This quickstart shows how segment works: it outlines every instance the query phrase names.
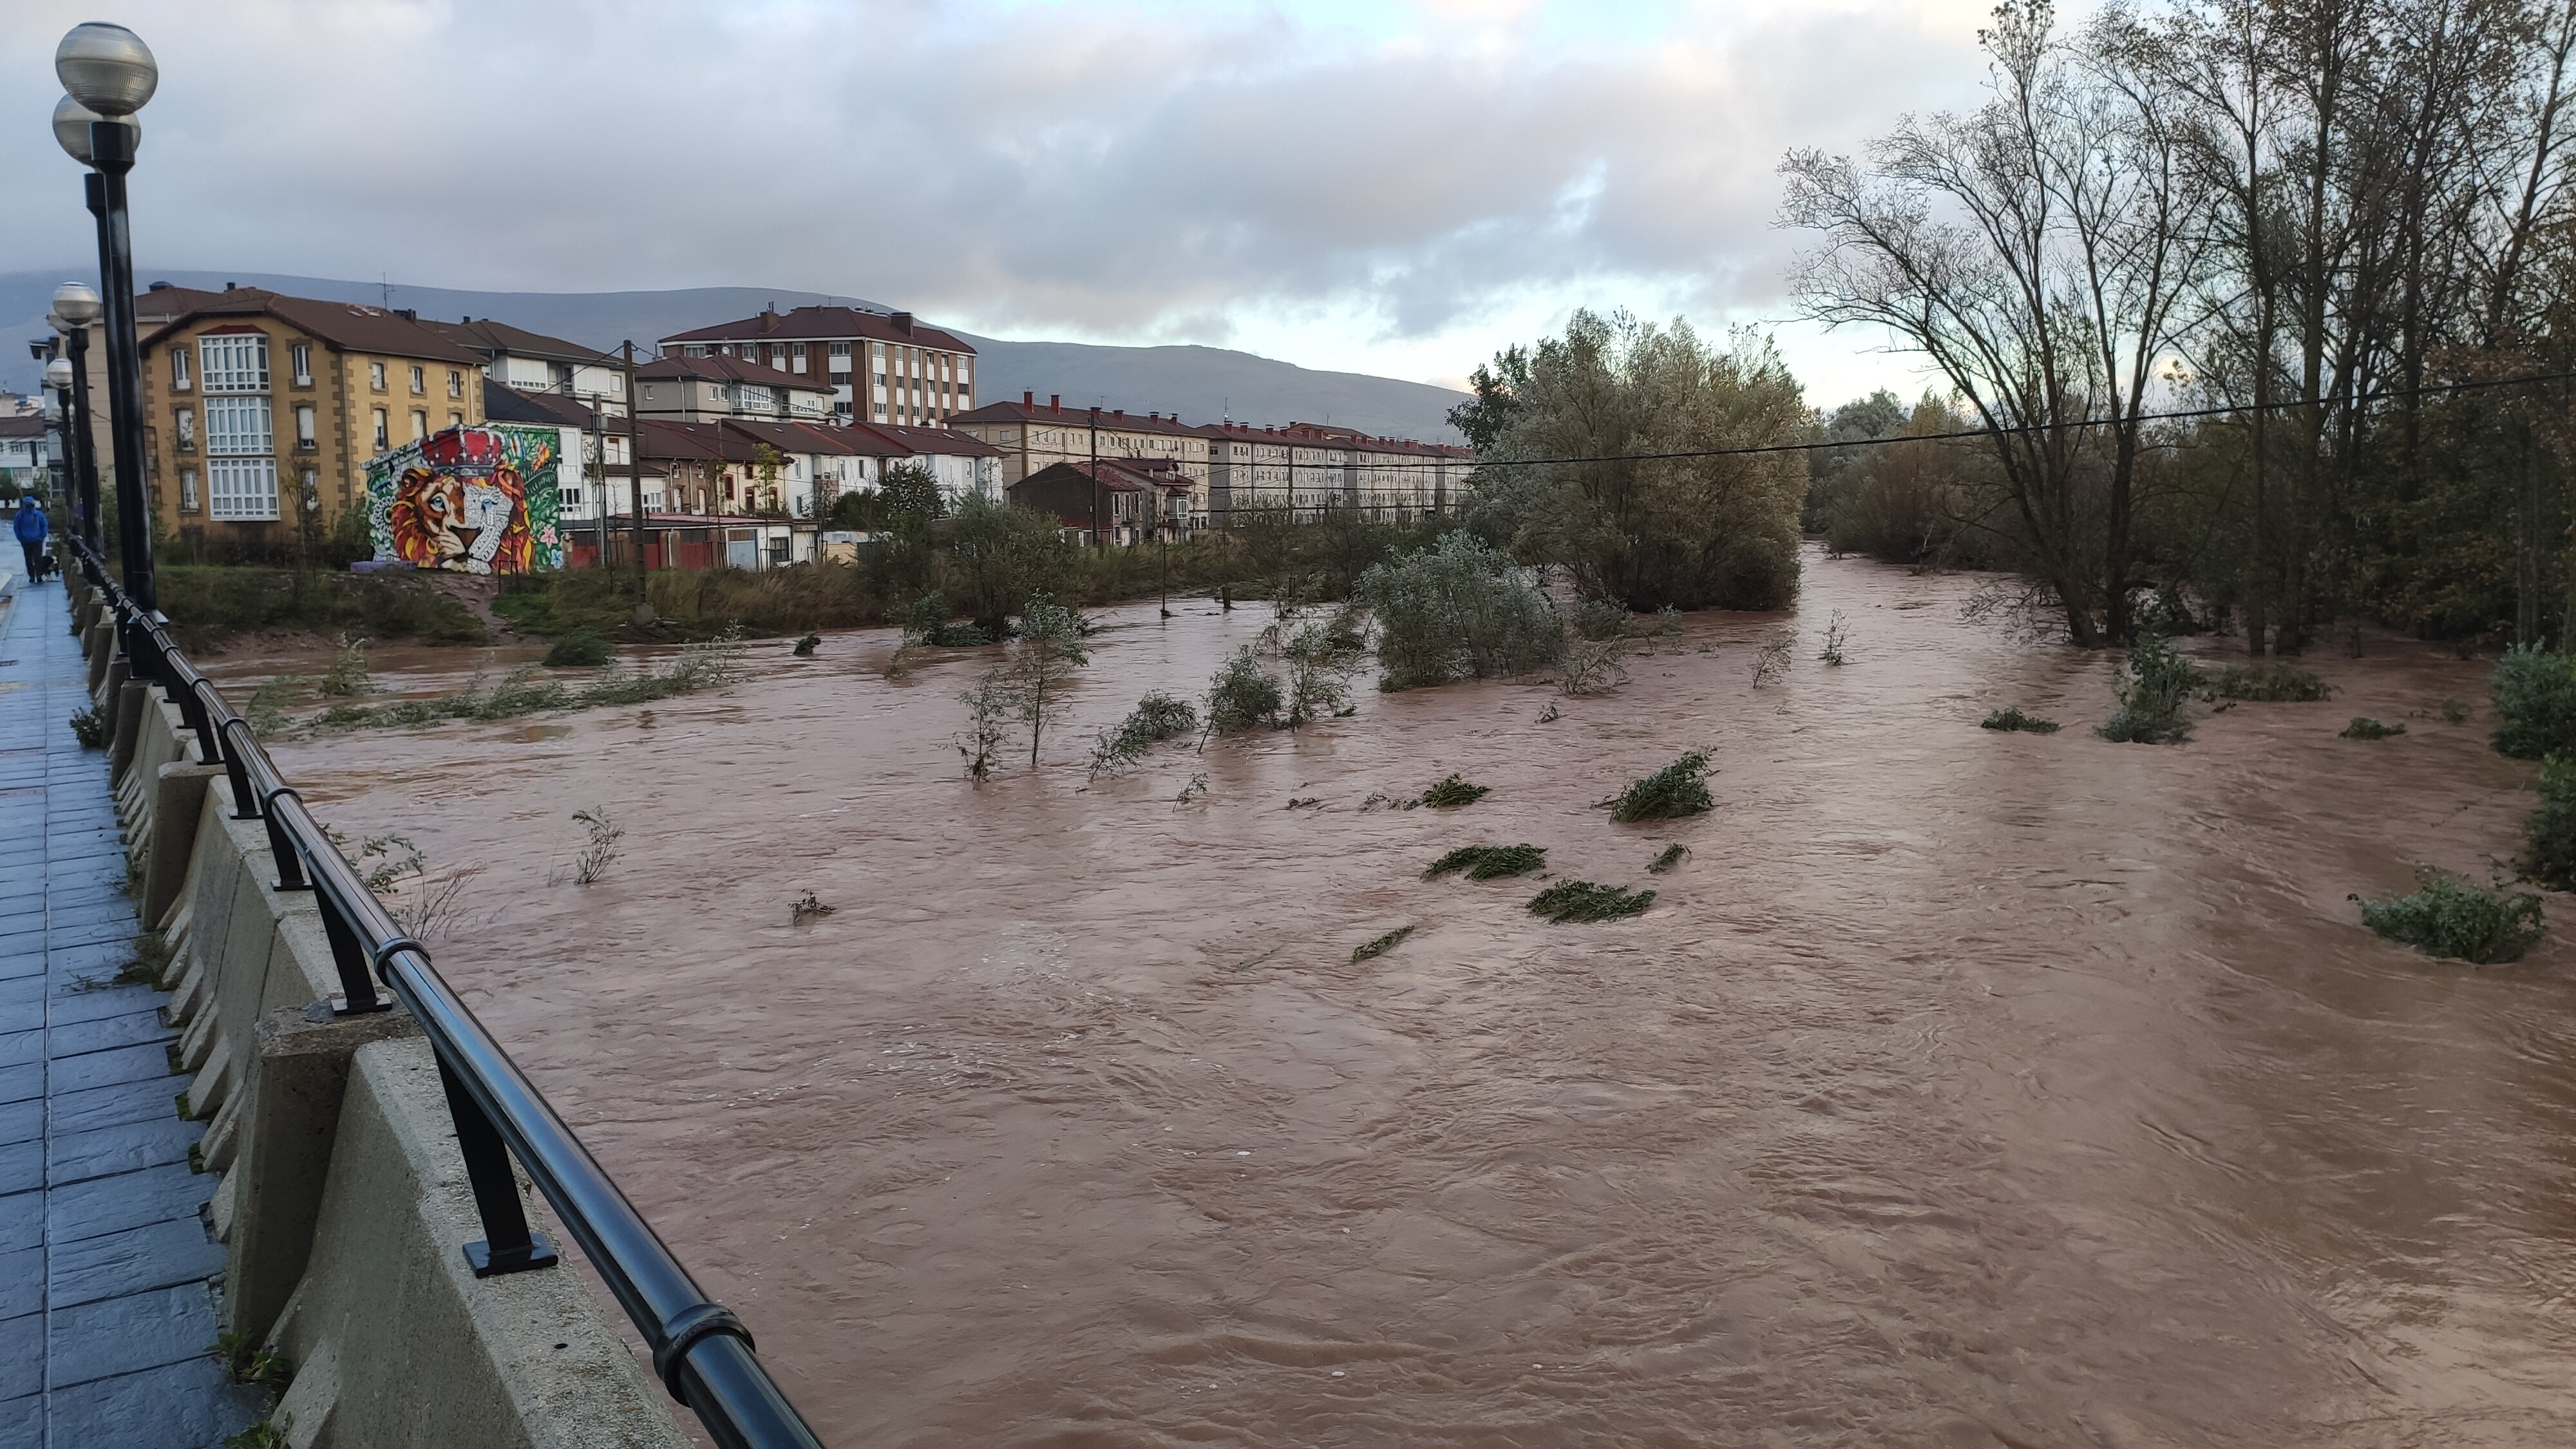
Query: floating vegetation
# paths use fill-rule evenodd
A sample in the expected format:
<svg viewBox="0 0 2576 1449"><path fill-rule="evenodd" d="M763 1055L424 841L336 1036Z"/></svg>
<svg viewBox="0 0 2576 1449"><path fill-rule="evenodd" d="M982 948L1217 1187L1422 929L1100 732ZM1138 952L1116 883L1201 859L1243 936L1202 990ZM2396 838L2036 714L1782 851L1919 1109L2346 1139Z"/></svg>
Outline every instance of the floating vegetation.
<svg viewBox="0 0 2576 1449"><path fill-rule="evenodd" d="M1624 823L1653 819L1680 818L1712 810L1714 802L1704 782L1708 764L1704 753L1691 750L1657 772L1632 782L1625 790L1608 802L1613 820Z"/></svg>
<svg viewBox="0 0 2576 1449"><path fill-rule="evenodd" d="M1185 804L1204 799L1209 789L1209 783L1205 773L1195 773L1175 797L1175 804Z"/></svg>
<svg viewBox="0 0 2576 1449"><path fill-rule="evenodd" d="M1537 718L1536 722L1544 724L1553 722L1561 717L1561 712L1554 701L1550 701Z"/></svg>
<svg viewBox="0 0 2576 1449"><path fill-rule="evenodd" d="M1424 871L1424 879L1432 879L1463 870L1470 880L1483 880L1534 873L1545 867L1545 849L1527 844L1506 846L1483 845L1462 847L1448 852Z"/></svg>
<svg viewBox="0 0 2576 1449"><path fill-rule="evenodd" d="M810 889L791 907L791 924L801 925L810 920L817 919L835 912L837 907L821 902L814 891Z"/></svg>
<svg viewBox="0 0 2576 1449"><path fill-rule="evenodd" d="M2471 710L2466 702L2456 697L2446 696L2435 702L2432 713L2444 722L2455 725L2464 723L2470 718Z"/></svg>
<svg viewBox="0 0 2576 1449"><path fill-rule="evenodd" d="M2061 727L2058 722L2025 713L2016 706L1994 711L1981 721L1980 727L1989 730L2027 732L2045 734L2057 732Z"/></svg>
<svg viewBox="0 0 2576 1449"><path fill-rule="evenodd" d="M594 630L580 629L561 637L550 647L542 662L546 667L583 667L608 664L613 657L613 650L608 640Z"/></svg>
<svg viewBox="0 0 2576 1449"><path fill-rule="evenodd" d="M1632 892L1623 888L1576 880L1559 882L1542 891L1527 904L1531 912L1558 923L1600 921L1635 915L1644 912L1655 898L1655 891Z"/></svg>
<svg viewBox="0 0 2576 1449"><path fill-rule="evenodd" d="M2356 716L2338 735L2342 738L2357 740L2377 740L2405 734L2407 728L2403 723L2388 725L2374 718Z"/></svg>
<svg viewBox="0 0 2576 1449"><path fill-rule="evenodd" d="M792 652L797 657L812 657L823 640L819 634L809 632L797 641Z"/></svg>
<svg viewBox="0 0 2576 1449"><path fill-rule="evenodd" d="M1669 845L1657 855L1647 868L1650 873L1665 874L1677 868L1689 855L1687 848L1677 843Z"/></svg>
<svg viewBox="0 0 2576 1449"><path fill-rule="evenodd" d="M1403 941L1415 931L1416 927L1407 925L1380 936L1354 950L1350 959L1355 963L1382 955Z"/></svg>
<svg viewBox="0 0 2576 1449"><path fill-rule="evenodd" d="M2497 886L2479 887L2460 876L2424 865L2417 870L2418 890L2408 895L2368 901L2357 896L2364 924L2381 937L2417 948L2437 958L2462 960L2481 965L2516 961L2542 934L2542 901L2538 894Z"/></svg>
<svg viewBox="0 0 2576 1449"><path fill-rule="evenodd" d="M1490 792L1489 788L1466 783L1458 774L1454 773L1422 792L1418 803L1433 808L1451 808L1472 804Z"/></svg>

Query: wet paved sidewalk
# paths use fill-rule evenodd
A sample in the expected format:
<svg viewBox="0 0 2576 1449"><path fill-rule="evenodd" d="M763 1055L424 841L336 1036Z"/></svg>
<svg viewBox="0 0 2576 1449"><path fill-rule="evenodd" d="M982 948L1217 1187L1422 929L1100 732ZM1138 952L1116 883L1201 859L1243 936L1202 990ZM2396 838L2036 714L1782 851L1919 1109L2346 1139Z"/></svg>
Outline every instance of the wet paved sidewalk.
<svg viewBox="0 0 2576 1449"><path fill-rule="evenodd" d="M87 705L84 662L69 626L62 583L9 580L16 597L0 601L0 1449L208 1449L261 1416L255 1393L237 1386L208 1351L216 1335L214 1297L224 1252L209 1240L201 1211L216 1180L190 1169L188 1154L202 1128L177 1116L176 1098L190 1083L171 1073L160 991L114 980L132 958L137 925L102 751L81 748L66 721Z"/></svg>

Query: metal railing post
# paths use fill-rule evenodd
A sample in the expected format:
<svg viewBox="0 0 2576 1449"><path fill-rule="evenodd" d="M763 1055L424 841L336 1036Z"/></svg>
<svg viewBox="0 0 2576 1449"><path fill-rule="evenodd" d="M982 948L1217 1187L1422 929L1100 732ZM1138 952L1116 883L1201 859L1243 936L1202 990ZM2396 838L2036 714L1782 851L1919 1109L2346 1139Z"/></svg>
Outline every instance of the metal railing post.
<svg viewBox="0 0 2576 1449"><path fill-rule="evenodd" d="M504 1139L443 1055L438 1056L438 1068L485 1238L463 1244L463 1252L476 1278L551 1267L560 1259L543 1235L530 1230Z"/></svg>
<svg viewBox="0 0 2576 1449"><path fill-rule="evenodd" d="M343 990L343 998L333 1003L334 1014L345 1016L389 1010L393 1003L379 996L369 969L368 957L353 923L346 919L343 905L330 890L316 890L317 903Z"/></svg>

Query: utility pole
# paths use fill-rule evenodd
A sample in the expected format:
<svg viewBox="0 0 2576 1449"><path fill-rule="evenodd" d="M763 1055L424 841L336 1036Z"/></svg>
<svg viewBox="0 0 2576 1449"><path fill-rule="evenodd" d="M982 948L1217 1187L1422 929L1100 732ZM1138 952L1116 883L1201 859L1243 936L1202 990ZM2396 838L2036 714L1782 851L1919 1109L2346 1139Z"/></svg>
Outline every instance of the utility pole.
<svg viewBox="0 0 2576 1449"><path fill-rule="evenodd" d="M638 622L650 622L651 610L646 591L646 559L647 533L644 498L640 478L640 420L633 358L634 346L630 338L621 345L621 384L626 396L629 442L627 463L633 512L634 565L637 589L635 612ZM602 546L605 555L605 531L603 527Z"/></svg>

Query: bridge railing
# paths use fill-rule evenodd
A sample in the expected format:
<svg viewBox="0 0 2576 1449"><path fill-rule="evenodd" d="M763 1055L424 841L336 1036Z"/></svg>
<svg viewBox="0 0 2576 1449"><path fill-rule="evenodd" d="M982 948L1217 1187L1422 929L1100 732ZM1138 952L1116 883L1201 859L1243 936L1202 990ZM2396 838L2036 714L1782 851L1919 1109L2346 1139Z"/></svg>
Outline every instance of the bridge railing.
<svg viewBox="0 0 2576 1449"><path fill-rule="evenodd" d="M434 1052L485 1238L461 1246L477 1277L553 1267L559 1260L552 1244L530 1227L509 1163L515 1156L644 1338L657 1373L674 1399L690 1408L722 1449L820 1449L820 1442L760 1363L749 1330L703 1292L551 1106L434 968L427 948L407 933L364 883L286 781L248 726L170 638L166 618L137 608L83 541L69 540L85 579L103 597L133 678L162 686L199 742L201 758L223 765L240 820L262 819L276 859L278 890L313 892L343 990L331 1006L343 1016L387 1010L397 1001L414 1015Z"/></svg>

